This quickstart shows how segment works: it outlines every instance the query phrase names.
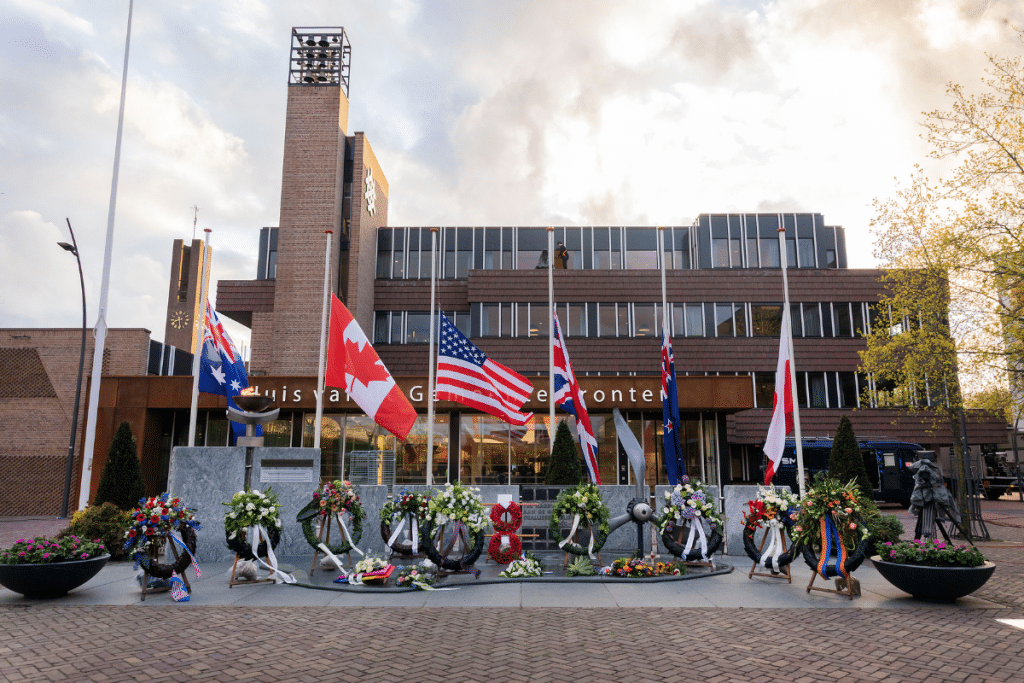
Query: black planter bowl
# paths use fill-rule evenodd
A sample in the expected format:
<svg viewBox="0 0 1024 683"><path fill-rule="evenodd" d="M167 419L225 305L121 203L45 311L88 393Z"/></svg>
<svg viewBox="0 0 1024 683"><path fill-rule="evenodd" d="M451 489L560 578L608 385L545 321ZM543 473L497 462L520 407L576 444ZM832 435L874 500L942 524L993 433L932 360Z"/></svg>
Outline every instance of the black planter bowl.
<svg viewBox="0 0 1024 683"><path fill-rule="evenodd" d="M937 567L892 563L881 560L879 556L872 556L871 560L880 575L896 587L917 599L938 602L952 602L977 590L987 582L995 570L995 563L987 562L977 567Z"/></svg>
<svg viewBox="0 0 1024 683"><path fill-rule="evenodd" d="M53 598L62 596L85 583L100 571L110 558L109 553L92 559L44 564L20 564L14 565L0 564L0 585L29 598Z"/></svg>

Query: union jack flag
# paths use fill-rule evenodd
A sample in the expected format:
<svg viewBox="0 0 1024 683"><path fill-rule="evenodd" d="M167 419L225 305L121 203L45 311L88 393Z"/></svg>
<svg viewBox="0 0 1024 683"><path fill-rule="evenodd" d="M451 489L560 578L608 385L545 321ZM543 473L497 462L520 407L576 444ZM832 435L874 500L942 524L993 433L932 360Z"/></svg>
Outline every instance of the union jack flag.
<svg viewBox="0 0 1024 683"><path fill-rule="evenodd" d="M597 460L597 443L581 391L574 375L564 342L557 314L553 311L554 339L554 403L576 417L577 432L584 456L584 460L593 483L600 486L601 482Z"/></svg>

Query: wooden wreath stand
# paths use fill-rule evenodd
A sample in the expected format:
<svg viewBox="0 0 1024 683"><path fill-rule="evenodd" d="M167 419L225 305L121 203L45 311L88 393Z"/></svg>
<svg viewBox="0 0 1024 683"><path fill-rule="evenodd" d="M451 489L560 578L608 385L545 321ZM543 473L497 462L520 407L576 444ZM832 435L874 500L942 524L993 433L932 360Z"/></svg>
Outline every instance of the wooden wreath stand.
<svg viewBox="0 0 1024 683"><path fill-rule="evenodd" d="M855 595L860 597L861 591L859 582L850 571L849 580L839 577L834 578L835 589L829 588L817 587L813 585L818 575L817 570L812 570L812 576L806 590L809 594L811 590L842 595L847 595L851 601Z"/></svg>
<svg viewBox="0 0 1024 683"><path fill-rule="evenodd" d="M332 515L327 515L326 523L319 524L318 541L329 547L329 543L331 531L331 526L330 522L332 517L338 529L338 535L345 539L345 535L336 514ZM318 561L318 557L322 554L326 556L318 547L314 549L314 554L310 572L310 577L317 567ZM350 552L343 553L347 559L349 564L352 565L352 560Z"/></svg>
<svg viewBox="0 0 1024 683"><path fill-rule="evenodd" d="M767 573L755 571L760 567L759 563L755 560L748 575L748 579L757 576L776 579L786 579L788 583L792 584L792 578L789 563L784 567L784 571L777 573ZM767 531L758 547L758 552L762 553L768 537ZM786 534L783 530L781 535L783 553L787 552Z"/></svg>
<svg viewBox="0 0 1024 683"><path fill-rule="evenodd" d="M714 569L715 567L714 561L712 557L709 557L708 560L694 560L690 561L681 559L679 563L688 566L696 566ZM678 526L676 533L676 542L681 545L683 545L683 526ZM695 518L691 523L699 523Z"/></svg>
<svg viewBox="0 0 1024 683"><path fill-rule="evenodd" d="M562 567L565 569L568 565L572 553L566 552ZM579 528L573 534L571 542L575 544L580 545L577 541L577 537L579 533ZM603 562L601 558L600 551L596 553L597 558L597 562L598 566L603 566ZM589 533L593 534L592 529ZM589 558L589 553L587 555Z"/></svg>
<svg viewBox="0 0 1024 683"><path fill-rule="evenodd" d="M151 593L166 592L171 590L170 585L158 588L148 588L149 579L151 575L145 570L143 572L141 594L141 601L145 601L147 593ZM155 546L150 546L147 551L152 563L158 560L163 549L162 545L167 544L167 539L165 535L162 543ZM174 565L181 559L174 543L169 543L174 559ZM191 593L191 587L189 581L185 572L182 572L179 576L190 593Z"/></svg>
<svg viewBox="0 0 1024 683"><path fill-rule="evenodd" d="M240 580L237 577L237 566L240 559L236 552L228 583L229 589L237 585L246 585L271 582L269 583L274 583L274 578L271 576L262 579ZM259 544L259 538L253 549L253 555L256 555ZM246 540L248 543L248 532L246 529ZM264 561L269 559L264 555Z"/></svg>

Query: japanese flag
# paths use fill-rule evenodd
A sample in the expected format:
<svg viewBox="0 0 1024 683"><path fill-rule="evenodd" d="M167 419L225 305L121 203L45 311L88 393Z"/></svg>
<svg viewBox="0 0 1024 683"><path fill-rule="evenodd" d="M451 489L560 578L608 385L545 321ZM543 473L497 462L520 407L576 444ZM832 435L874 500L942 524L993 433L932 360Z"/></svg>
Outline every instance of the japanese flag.
<svg viewBox="0 0 1024 683"><path fill-rule="evenodd" d="M409 435L416 418L416 411L397 385L351 314L336 296L332 294L331 310L325 380L327 386L343 388L369 417L403 441Z"/></svg>

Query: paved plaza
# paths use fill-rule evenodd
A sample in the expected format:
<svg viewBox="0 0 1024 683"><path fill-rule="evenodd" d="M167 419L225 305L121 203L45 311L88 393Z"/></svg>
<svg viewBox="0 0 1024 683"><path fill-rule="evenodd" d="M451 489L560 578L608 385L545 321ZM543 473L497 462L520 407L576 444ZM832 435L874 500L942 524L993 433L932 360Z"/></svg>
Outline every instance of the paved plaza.
<svg viewBox="0 0 1024 683"><path fill-rule="evenodd" d="M744 555L723 558L736 568L730 573L683 581L652 583L482 583L451 591L387 593L321 590L281 585L227 586L228 563L206 564L189 603L173 603L169 593L150 594L143 603L130 563L109 564L95 579L61 599L40 602L0 589L0 681L450 681L539 682L657 680L752 681L1019 681L1024 679L1024 627L1024 594L1024 505L1009 497L982 505L992 540L978 545L999 567L984 588L952 605L917 602L886 583L868 563L856 571L864 594L854 599L804 591L811 572L803 563L793 566L794 582L746 576L751 564ZM0 519L0 547L20 537L58 531L63 523L53 519ZM309 557L285 559L300 581L309 582ZM908 513L890 508L901 516L907 529L913 528ZM327 577L311 581L328 587Z"/></svg>

